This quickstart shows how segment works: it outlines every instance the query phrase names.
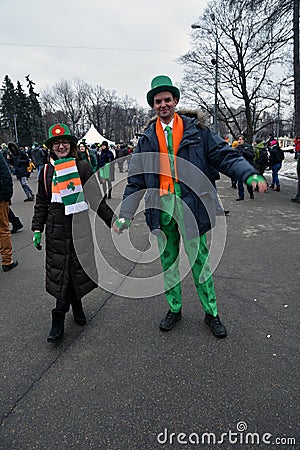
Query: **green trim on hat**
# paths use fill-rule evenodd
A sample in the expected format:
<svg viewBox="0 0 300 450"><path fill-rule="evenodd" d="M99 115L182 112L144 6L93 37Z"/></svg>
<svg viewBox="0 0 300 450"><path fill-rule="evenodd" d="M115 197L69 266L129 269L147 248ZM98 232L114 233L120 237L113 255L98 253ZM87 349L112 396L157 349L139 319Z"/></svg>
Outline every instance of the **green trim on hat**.
<svg viewBox="0 0 300 450"><path fill-rule="evenodd" d="M78 139L73 135L72 135L68 126L64 124L60 123L61 124L55 124L50 127L48 133L48 138L45 142L44 145L48 146L47 147L55 141L59 139L65 138L72 141L76 143L78 142Z"/></svg>
<svg viewBox="0 0 300 450"><path fill-rule="evenodd" d="M171 80L168 76L164 75L158 75L152 80L151 85L151 89L147 94L147 101L151 108L153 107L154 101L154 96L159 93L164 91L171 92L179 101L180 97L180 92L178 88L174 86L173 85Z"/></svg>

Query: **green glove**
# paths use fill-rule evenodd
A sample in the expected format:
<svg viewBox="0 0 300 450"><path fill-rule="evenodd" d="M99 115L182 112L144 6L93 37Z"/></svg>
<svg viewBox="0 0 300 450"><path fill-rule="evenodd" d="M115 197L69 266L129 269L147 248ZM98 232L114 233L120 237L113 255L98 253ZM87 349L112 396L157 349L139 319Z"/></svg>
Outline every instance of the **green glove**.
<svg viewBox="0 0 300 450"><path fill-rule="evenodd" d="M117 229L118 229L120 233L124 230L129 228L131 224L131 220L130 219L120 218L116 220L114 224Z"/></svg>
<svg viewBox="0 0 300 450"><path fill-rule="evenodd" d="M265 183L266 181L264 177L260 175L256 174L253 174L247 178L246 183L248 186L252 186L252 183L255 182L256 184L259 183Z"/></svg>
<svg viewBox="0 0 300 450"><path fill-rule="evenodd" d="M42 249L41 242L41 232L39 231L34 231L33 240L34 246L35 246L37 250L41 250Z"/></svg>

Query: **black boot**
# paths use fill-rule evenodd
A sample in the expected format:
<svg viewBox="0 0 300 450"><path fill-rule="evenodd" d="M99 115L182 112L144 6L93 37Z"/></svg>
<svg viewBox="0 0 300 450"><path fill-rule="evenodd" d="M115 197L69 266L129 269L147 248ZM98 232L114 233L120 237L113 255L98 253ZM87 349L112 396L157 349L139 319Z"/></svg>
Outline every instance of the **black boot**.
<svg viewBox="0 0 300 450"><path fill-rule="evenodd" d="M49 335L47 339L48 342L55 342L61 339L64 333L64 325L65 315L63 312L57 311L54 308L52 311L52 327L50 331Z"/></svg>
<svg viewBox="0 0 300 450"><path fill-rule="evenodd" d="M78 325L82 326L86 325L87 319L86 321L86 317L84 313L81 301L79 300L80 301L73 304L72 305L72 309L75 323Z"/></svg>
<svg viewBox="0 0 300 450"><path fill-rule="evenodd" d="M17 231L23 228L23 225L20 220L19 217L14 217L14 218L11 223L12 223L13 227L11 231L11 234L13 234L17 233Z"/></svg>

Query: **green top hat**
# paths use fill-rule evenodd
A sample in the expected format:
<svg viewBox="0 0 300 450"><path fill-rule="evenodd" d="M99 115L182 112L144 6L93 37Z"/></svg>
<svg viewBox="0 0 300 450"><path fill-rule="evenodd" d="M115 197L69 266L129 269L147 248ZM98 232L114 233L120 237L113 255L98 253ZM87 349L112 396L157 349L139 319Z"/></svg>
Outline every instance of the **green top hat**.
<svg viewBox="0 0 300 450"><path fill-rule="evenodd" d="M154 102L154 96L159 93L164 91L171 92L179 101L180 97L180 92L178 88L174 86L173 85L171 80L168 76L164 75L158 75L152 80L151 85L151 89L147 94L147 99L148 103L151 107L152 109Z"/></svg>
<svg viewBox="0 0 300 450"><path fill-rule="evenodd" d="M70 140L76 143L78 142L77 138L73 135L70 132L70 130L68 126L64 124L53 124L49 129L48 134L48 138L45 142L45 144L48 148L50 144L51 144L56 140L66 138L64 139Z"/></svg>

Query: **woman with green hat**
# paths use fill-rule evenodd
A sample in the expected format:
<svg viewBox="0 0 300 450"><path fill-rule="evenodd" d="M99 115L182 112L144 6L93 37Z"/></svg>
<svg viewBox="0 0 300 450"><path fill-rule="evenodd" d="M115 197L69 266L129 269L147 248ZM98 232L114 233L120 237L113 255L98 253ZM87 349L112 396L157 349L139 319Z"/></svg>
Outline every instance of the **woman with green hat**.
<svg viewBox="0 0 300 450"><path fill-rule="evenodd" d="M98 276L95 262L92 232L88 212L90 206L109 227L111 227L113 212L102 197L98 183L89 164L79 159L77 151L77 138L71 134L67 124L55 124L50 127L48 139L44 142L50 152L50 163L43 168L39 179L32 223L33 239L34 245L39 251L41 247L41 237L45 228L46 262L46 291L56 299L56 305L52 312L52 325L48 338L48 342L56 342L63 336L65 315L72 305L73 314L75 323L82 326L86 324L86 318L82 306L82 297L97 287Z"/></svg>

